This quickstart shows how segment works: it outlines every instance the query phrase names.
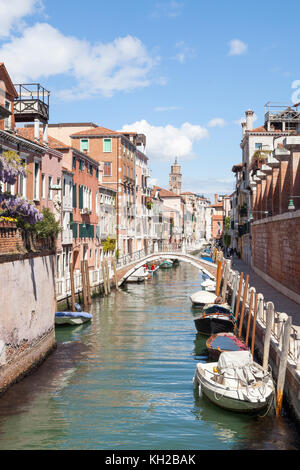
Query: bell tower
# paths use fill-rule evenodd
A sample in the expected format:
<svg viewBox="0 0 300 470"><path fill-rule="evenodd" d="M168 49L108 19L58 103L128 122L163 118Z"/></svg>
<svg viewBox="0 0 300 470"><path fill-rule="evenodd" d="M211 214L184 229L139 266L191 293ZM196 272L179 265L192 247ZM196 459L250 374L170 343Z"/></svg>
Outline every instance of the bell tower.
<svg viewBox="0 0 300 470"><path fill-rule="evenodd" d="M171 172L169 175L169 190L179 195L181 194L182 179L181 168L177 161L177 157L175 158L175 162L171 167Z"/></svg>

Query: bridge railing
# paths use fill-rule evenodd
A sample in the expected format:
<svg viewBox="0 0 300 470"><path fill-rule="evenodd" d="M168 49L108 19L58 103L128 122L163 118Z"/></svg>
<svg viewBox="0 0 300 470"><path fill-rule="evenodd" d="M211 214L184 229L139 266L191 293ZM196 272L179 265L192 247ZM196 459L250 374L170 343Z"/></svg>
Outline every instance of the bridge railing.
<svg viewBox="0 0 300 470"><path fill-rule="evenodd" d="M163 253L178 253L185 254L186 250L185 245L173 243L174 244L161 244L157 246L153 246L131 253L125 255L116 260L116 268L120 269L127 266L144 259L149 255ZM56 280L56 294L57 300L63 300L71 295L71 289L70 274L66 273L64 277ZM103 282L102 270L100 266L99 268L89 270L90 282L91 287L95 287ZM81 272L74 272L74 285L76 294L82 290ZM113 277L113 268L110 260L108 258L108 265L110 277Z"/></svg>

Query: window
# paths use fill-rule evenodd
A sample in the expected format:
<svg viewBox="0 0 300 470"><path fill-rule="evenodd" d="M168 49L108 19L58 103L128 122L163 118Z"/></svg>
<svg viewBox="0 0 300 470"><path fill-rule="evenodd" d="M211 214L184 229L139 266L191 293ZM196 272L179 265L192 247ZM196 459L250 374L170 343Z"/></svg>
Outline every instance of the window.
<svg viewBox="0 0 300 470"><path fill-rule="evenodd" d="M52 184L52 178L50 175L48 178L48 199L52 199L52 188L51 190Z"/></svg>
<svg viewBox="0 0 300 470"><path fill-rule="evenodd" d="M80 142L80 146L81 152L83 152L87 153L89 150L89 143L88 139L81 139Z"/></svg>
<svg viewBox="0 0 300 470"><path fill-rule="evenodd" d="M79 160L79 169L80 171L84 171L85 165L85 164L84 160Z"/></svg>
<svg viewBox="0 0 300 470"><path fill-rule="evenodd" d="M77 184L73 184L73 208L77 208Z"/></svg>
<svg viewBox="0 0 300 470"><path fill-rule="evenodd" d="M76 169L76 156L73 156L72 167L74 169Z"/></svg>
<svg viewBox="0 0 300 470"><path fill-rule="evenodd" d="M104 165L104 176L111 176L112 174L112 163L110 162L105 162Z"/></svg>
<svg viewBox="0 0 300 470"><path fill-rule="evenodd" d="M45 198L45 174L42 174L42 198Z"/></svg>
<svg viewBox="0 0 300 470"><path fill-rule="evenodd" d="M255 143L255 149L258 150L262 150L262 143Z"/></svg>
<svg viewBox="0 0 300 470"><path fill-rule="evenodd" d="M103 152L112 152L112 139L104 139L103 144Z"/></svg>
<svg viewBox="0 0 300 470"><path fill-rule="evenodd" d="M11 128L11 116L10 116L6 118L5 117L4 124L4 129L6 130L10 130ZM5 101L5 109L9 110L10 112L11 108L11 103L9 101Z"/></svg>
<svg viewBox="0 0 300 470"><path fill-rule="evenodd" d="M40 167L39 162L34 162L34 200L39 200L39 183Z"/></svg>

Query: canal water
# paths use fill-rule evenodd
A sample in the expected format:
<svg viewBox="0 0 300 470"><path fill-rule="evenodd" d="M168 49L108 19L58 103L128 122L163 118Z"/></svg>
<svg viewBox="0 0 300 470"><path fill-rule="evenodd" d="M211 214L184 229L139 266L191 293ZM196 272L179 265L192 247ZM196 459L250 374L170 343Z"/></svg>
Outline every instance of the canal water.
<svg viewBox="0 0 300 470"><path fill-rule="evenodd" d="M157 272L152 279L144 284L129 284L117 292L113 290L109 297L94 298L92 307L93 322L77 327L60 327L56 329L57 348L36 371L8 390L0 399L0 449L54 449L151 450L266 449L300 449L299 435L291 421L286 415L277 420L272 414L264 418L244 416L226 411L212 404L204 397L199 397L193 388L192 380L197 362L207 360L204 338L196 334L189 295L198 290L202 279L198 270L190 265L181 263L179 267Z"/></svg>

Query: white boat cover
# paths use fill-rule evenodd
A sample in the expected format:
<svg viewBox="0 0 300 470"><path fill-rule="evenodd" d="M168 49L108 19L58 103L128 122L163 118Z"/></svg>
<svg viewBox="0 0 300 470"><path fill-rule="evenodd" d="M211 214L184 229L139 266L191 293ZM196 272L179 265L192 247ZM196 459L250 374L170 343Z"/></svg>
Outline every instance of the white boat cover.
<svg viewBox="0 0 300 470"><path fill-rule="evenodd" d="M216 282L210 279L207 279L201 283L201 286L206 287L216 286Z"/></svg>
<svg viewBox="0 0 300 470"><path fill-rule="evenodd" d="M215 303L214 302L217 296L214 293L206 291L198 291L190 296L190 300L194 303L205 304Z"/></svg>
<svg viewBox="0 0 300 470"><path fill-rule="evenodd" d="M263 370L257 366L253 359L250 351L235 351L231 352L224 352L220 354L218 362L218 369L220 374L224 374L228 378L237 378L246 385L254 384L257 380L261 380L265 375Z"/></svg>

